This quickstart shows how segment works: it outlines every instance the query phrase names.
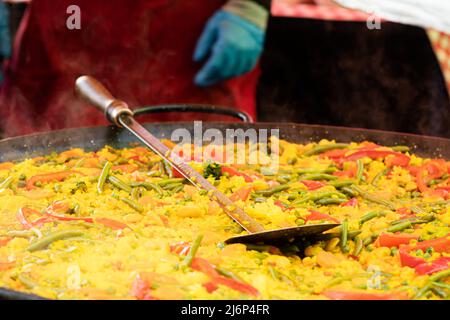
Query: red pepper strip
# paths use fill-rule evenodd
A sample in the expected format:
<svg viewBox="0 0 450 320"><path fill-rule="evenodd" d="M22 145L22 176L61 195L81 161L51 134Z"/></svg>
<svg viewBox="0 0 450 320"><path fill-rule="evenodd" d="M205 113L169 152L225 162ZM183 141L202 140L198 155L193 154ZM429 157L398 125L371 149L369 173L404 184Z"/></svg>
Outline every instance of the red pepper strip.
<svg viewBox="0 0 450 320"><path fill-rule="evenodd" d="M171 245L170 246L170 251L179 255L186 255L189 253L190 249L190 243L188 242L181 242Z"/></svg>
<svg viewBox="0 0 450 320"><path fill-rule="evenodd" d="M372 159L383 158L388 157L386 156L392 155L398 158L398 160L394 161L403 164L403 166L407 166L409 164L410 158L402 153L393 151L377 150L369 149L371 150L360 150L353 153L344 157L344 161L353 161L357 160L361 158L368 157Z"/></svg>
<svg viewBox="0 0 450 320"><path fill-rule="evenodd" d="M358 204L358 202L356 198L353 198L348 201L341 204L339 205L342 207L350 206L351 207L356 207Z"/></svg>
<svg viewBox="0 0 450 320"><path fill-rule="evenodd" d="M322 294L330 299L335 300L405 300L409 299L408 293L404 292L380 293L357 292L335 291L329 290L322 293Z"/></svg>
<svg viewBox="0 0 450 320"><path fill-rule="evenodd" d="M232 176L241 176L244 178L245 182L253 182L253 179L248 175L244 173L240 172L237 170L233 168L225 166L222 166L222 173L227 173Z"/></svg>
<svg viewBox="0 0 450 320"><path fill-rule="evenodd" d="M5 238L0 238L0 247L5 246L14 238L11 237L3 237Z"/></svg>
<svg viewBox="0 0 450 320"><path fill-rule="evenodd" d="M327 185L326 184L322 182L318 181L306 180L301 180L300 182L306 186L308 190L315 190L323 187Z"/></svg>
<svg viewBox="0 0 450 320"><path fill-rule="evenodd" d="M22 225L27 229L33 228L34 227L38 227L48 222L50 222L53 220L46 217L42 218L40 218L32 222L29 222L28 219L29 216L34 214L35 215L42 215L42 213L36 210L24 207L20 208L17 214L17 218Z"/></svg>
<svg viewBox="0 0 450 320"><path fill-rule="evenodd" d="M394 167L395 166L404 167L408 166L410 161L410 157L409 157L404 154L400 153L391 157L390 156L386 157L385 162L386 166L390 168Z"/></svg>
<svg viewBox="0 0 450 320"><path fill-rule="evenodd" d="M143 279L142 278L140 274L138 274L135 279L132 285L132 288L130 293L139 300L154 300L156 299L152 297L150 293L151 289L151 286L149 282Z"/></svg>
<svg viewBox="0 0 450 320"><path fill-rule="evenodd" d="M419 236L418 235L410 234L394 234L382 233L380 235L375 243L379 246L382 247L397 247L403 244L408 244L412 240L418 240Z"/></svg>
<svg viewBox="0 0 450 320"><path fill-rule="evenodd" d="M305 221L326 220L331 221L338 223L341 223L337 219L327 214L321 213L316 211L310 210L310 215L308 215L305 219Z"/></svg>
<svg viewBox="0 0 450 320"><path fill-rule="evenodd" d="M159 214L159 216L161 220L165 227L169 227L169 219L165 216L161 214Z"/></svg>
<svg viewBox="0 0 450 320"><path fill-rule="evenodd" d="M295 208L291 207L288 205L284 203L279 200L275 200L277 201L274 201L274 205L275 205L281 208L283 211L290 210L294 209Z"/></svg>
<svg viewBox="0 0 450 320"><path fill-rule="evenodd" d="M409 251L404 250L403 248L400 248L399 253L400 260L401 266L405 267L405 266L413 268L416 267L416 266L426 262L425 259L413 256L408 253Z"/></svg>
<svg viewBox="0 0 450 320"><path fill-rule="evenodd" d="M328 158L332 160L336 161L344 157L349 150L350 149L333 149L335 150L330 150L325 152L320 155L319 156L320 159L324 158Z"/></svg>
<svg viewBox="0 0 450 320"><path fill-rule="evenodd" d="M73 174L79 174L84 175L81 173L76 171L70 170L68 171L64 171L52 173L37 175L32 177L27 180L26 188L29 190L36 188L35 185L36 182L48 182L46 183L53 181L61 181L65 179L69 176Z"/></svg>
<svg viewBox="0 0 450 320"><path fill-rule="evenodd" d="M245 283L223 276L218 273L213 265L206 260L202 258L197 258L196 256L193 260L191 265L192 269L196 270L205 274L211 278L211 282L215 284L221 284L227 286L232 289L246 294L254 296L258 296L259 294L258 290L251 286Z"/></svg>
<svg viewBox="0 0 450 320"><path fill-rule="evenodd" d="M437 259L430 262L426 262L415 266L416 273L420 275L428 275L441 271L446 270L450 268L450 257L442 257Z"/></svg>
<svg viewBox="0 0 450 320"><path fill-rule="evenodd" d="M234 192L230 197L230 199L234 202L239 200L246 201L248 198L253 189L253 187L241 187L241 188Z"/></svg>
<svg viewBox="0 0 450 320"><path fill-rule="evenodd" d="M127 228L129 228L129 226L127 224L123 223L122 222L107 218L103 218L99 217L101 218L95 218L92 220L96 223L98 223L102 224L107 227L114 230L119 230Z"/></svg>
<svg viewBox="0 0 450 320"><path fill-rule="evenodd" d="M405 246L401 248L407 252L408 252L412 250L420 250L418 249L425 251L426 249L431 247L436 252L450 252L450 235L447 235L447 236L431 240L420 242L419 242L413 246L411 245Z"/></svg>
<svg viewBox="0 0 450 320"><path fill-rule="evenodd" d="M5 271L14 267L15 263L16 262L0 262L0 271Z"/></svg>

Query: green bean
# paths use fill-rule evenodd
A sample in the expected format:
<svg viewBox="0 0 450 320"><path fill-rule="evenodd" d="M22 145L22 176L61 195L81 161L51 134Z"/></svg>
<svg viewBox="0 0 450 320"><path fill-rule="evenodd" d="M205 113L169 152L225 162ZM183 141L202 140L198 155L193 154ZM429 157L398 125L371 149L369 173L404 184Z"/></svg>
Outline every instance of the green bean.
<svg viewBox="0 0 450 320"><path fill-rule="evenodd" d="M311 193L300 199L298 199L292 202L293 205L298 205L311 200L312 201L317 201L324 198L330 198L334 196L336 196L339 198L347 199L345 195L339 192L334 191L331 191L327 192L319 192Z"/></svg>
<svg viewBox="0 0 450 320"><path fill-rule="evenodd" d="M116 187L128 193L130 193L132 189L131 186L124 182L118 178L114 176L109 176L108 179L108 181Z"/></svg>
<svg viewBox="0 0 450 320"><path fill-rule="evenodd" d="M181 184L171 190L173 193L177 193L182 191L184 189L184 185Z"/></svg>
<svg viewBox="0 0 450 320"><path fill-rule="evenodd" d="M178 183L170 183L172 184L168 184L163 187L161 187L165 190L171 190L181 185L182 187L182 184Z"/></svg>
<svg viewBox="0 0 450 320"><path fill-rule="evenodd" d="M335 144L319 145L311 149L304 153L303 152L303 156L310 156L319 154L329 150L338 149L343 149L348 147L350 146L348 144L338 143Z"/></svg>
<svg viewBox="0 0 450 320"><path fill-rule="evenodd" d="M289 188L289 185L286 184L282 185L276 186L270 189L262 190L258 190L254 192L255 194L264 196L268 197L273 195L274 194L285 190Z"/></svg>
<svg viewBox="0 0 450 320"><path fill-rule="evenodd" d="M324 205L332 205L341 204L346 201L346 199L328 198L324 198L316 201L317 204Z"/></svg>
<svg viewBox="0 0 450 320"><path fill-rule="evenodd" d="M28 289L32 289L37 286L37 284L29 278L29 277L22 273L21 272L18 276L18 280Z"/></svg>
<svg viewBox="0 0 450 320"><path fill-rule="evenodd" d="M446 292L438 288L432 287L429 289L436 295L443 299L447 299L448 295Z"/></svg>
<svg viewBox="0 0 450 320"><path fill-rule="evenodd" d="M166 170L167 175L169 178L173 178L173 173L171 165L166 161L163 161L165 172Z"/></svg>
<svg viewBox="0 0 450 320"><path fill-rule="evenodd" d="M394 233L400 231L407 229L412 227L412 225L410 221L405 221L407 222L403 222L390 227L386 229L386 231Z"/></svg>
<svg viewBox="0 0 450 320"><path fill-rule="evenodd" d="M382 199L379 198L365 191L358 186L356 185L352 185L351 188L356 192L363 198L371 202L379 204L387 207L392 210L395 210L395 205L389 201Z"/></svg>
<svg viewBox="0 0 450 320"><path fill-rule="evenodd" d="M299 180L315 180L313 181L321 180L325 180L329 181L332 180L337 180L338 178L338 177L333 175L322 173L312 173L308 174L300 175Z"/></svg>
<svg viewBox="0 0 450 320"><path fill-rule="evenodd" d="M349 197L354 198L357 196L357 192L356 194L351 188L347 187L342 187L340 190L344 193L348 195Z"/></svg>
<svg viewBox="0 0 450 320"><path fill-rule="evenodd" d="M307 174L328 174L336 171L338 170L334 167L329 167L325 169L303 168L297 169L294 172L300 175Z"/></svg>
<svg viewBox="0 0 450 320"><path fill-rule="evenodd" d="M348 221L346 220L345 219L342 223L341 228L342 226L341 235L341 239L340 243L341 249L344 253L348 252L348 248L347 244L348 240Z"/></svg>
<svg viewBox="0 0 450 320"><path fill-rule="evenodd" d="M11 184L13 180L13 178L14 177L10 176L8 177L1 183L0 184L0 192L2 192L8 188Z"/></svg>
<svg viewBox="0 0 450 320"><path fill-rule="evenodd" d="M410 209L413 212L417 214L428 214L426 213L428 212L423 209L419 207L415 206L411 206Z"/></svg>
<svg viewBox="0 0 450 320"><path fill-rule="evenodd" d="M435 216L431 214L420 218L414 217L398 220L390 222L390 225L397 225L401 223L408 222L409 222L413 225L427 223L434 220L435 218Z"/></svg>
<svg viewBox="0 0 450 320"><path fill-rule="evenodd" d="M356 162L357 166L357 171L356 175L357 181L358 183L362 181L363 179L364 168L364 164L362 160L360 159L359 158Z"/></svg>
<svg viewBox="0 0 450 320"><path fill-rule="evenodd" d="M257 203L262 203L267 201L267 199L263 197L257 197L253 198L253 201Z"/></svg>
<svg viewBox="0 0 450 320"><path fill-rule="evenodd" d="M158 163L158 169L160 173L160 176L167 176L165 169L164 163L161 161L159 162Z"/></svg>
<svg viewBox="0 0 450 320"><path fill-rule="evenodd" d="M410 151L410 147L406 146L393 146L390 148L394 151L401 152L406 152Z"/></svg>
<svg viewBox="0 0 450 320"><path fill-rule="evenodd" d="M230 278L240 282L246 282L243 279L234 273L221 267L217 267L215 268L218 273L228 278Z"/></svg>
<svg viewBox="0 0 450 320"><path fill-rule="evenodd" d="M438 282L438 281L448 277L450 277L450 269L446 269L448 270L441 271L434 274L430 276L429 281L432 282Z"/></svg>
<svg viewBox="0 0 450 320"><path fill-rule="evenodd" d="M141 205L134 201L130 199L126 198L120 198L121 201L125 203L132 208L139 212L143 212L144 210L144 209Z"/></svg>
<svg viewBox="0 0 450 320"><path fill-rule="evenodd" d="M356 237L355 240L356 243L353 253L354 256L358 256L362 250L363 248L363 241L360 237Z"/></svg>
<svg viewBox="0 0 450 320"><path fill-rule="evenodd" d="M388 168L386 169L385 169L379 172L373 179L371 183L371 185L375 186L376 188L378 184L378 183L382 176L386 175L387 173L390 169Z"/></svg>
<svg viewBox="0 0 450 320"><path fill-rule="evenodd" d="M147 189L151 189L155 190L158 194L162 196L163 194L163 190L158 184L149 182L132 182L131 185L133 187L143 187Z"/></svg>
<svg viewBox="0 0 450 320"><path fill-rule="evenodd" d="M325 233L315 237L316 239L323 240L329 240L333 238L340 238L341 234L341 231L337 232L327 233ZM361 234L362 231L360 230L351 230L353 231L348 231L347 238L351 240L352 239L353 239L360 234ZM342 230L342 228L338 227L334 230L338 229Z"/></svg>
<svg viewBox="0 0 450 320"><path fill-rule="evenodd" d="M138 201L140 197L141 191L140 187L134 187L136 188L132 188L131 195L131 196L134 201Z"/></svg>
<svg viewBox="0 0 450 320"><path fill-rule="evenodd" d="M366 246L370 244L374 241L374 237L373 236L369 236L363 239L363 245Z"/></svg>
<svg viewBox="0 0 450 320"><path fill-rule="evenodd" d="M374 218L378 217L382 215L386 215L384 213L377 211L372 211L374 212L370 212L362 216L359 221L359 224L362 225L366 222Z"/></svg>
<svg viewBox="0 0 450 320"><path fill-rule="evenodd" d="M186 267L190 267L195 256L201 244L203 237L203 235L198 235L196 239L193 242L190 249L183 262L183 266Z"/></svg>
<svg viewBox="0 0 450 320"><path fill-rule="evenodd" d="M446 284L447 283L436 282L432 282L432 285L444 288L450 290L450 285Z"/></svg>
<svg viewBox="0 0 450 320"><path fill-rule="evenodd" d="M167 179L163 179L159 181L156 182L157 185L161 187L163 187L168 184L175 183L181 183L186 179L182 178L171 178Z"/></svg>
<svg viewBox="0 0 450 320"><path fill-rule="evenodd" d="M97 191L100 195L103 191L103 189L105 182L109 175L112 165L109 161L107 161L104 166L100 175L97 185Z"/></svg>
<svg viewBox="0 0 450 320"><path fill-rule="evenodd" d="M328 184L335 187L335 188L339 188L351 185L355 183L357 181L353 180L342 180L338 179L340 180L329 181Z"/></svg>
<svg viewBox="0 0 450 320"><path fill-rule="evenodd" d="M29 238L35 235L35 233L29 230L11 230L6 233L7 236L12 237Z"/></svg>
<svg viewBox="0 0 450 320"><path fill-rule="evenodd" d="M28 246L27 250L31 252L45 249L52 243L59 240L62 240L75 237L83 236L84 234L82 231L78 230L61 230L49 234L42 238L32 243Z"/></svg>

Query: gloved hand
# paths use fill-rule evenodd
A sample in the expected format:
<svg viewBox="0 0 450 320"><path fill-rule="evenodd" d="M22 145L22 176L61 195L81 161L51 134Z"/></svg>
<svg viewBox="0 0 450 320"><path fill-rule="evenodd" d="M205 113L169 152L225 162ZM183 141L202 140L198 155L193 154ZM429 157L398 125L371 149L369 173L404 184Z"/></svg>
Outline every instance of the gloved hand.
<svg viewBox="0 0 450 320"><path fill-rule="evenodd" d="M247 5L248 2L253 10L262 10L257 12L258 14L249 15L249 19L244 18L246 13L248 15L252 10L243 10L238 6L234 6L227 10L227 6L215 13L209 20L197 44L194 54L194 61L198 62L206 60L205 64L197 74L194 81L197 86L208 86L216 83L222 80L243 74L253 69L259 58L263 48L267 13L264 8L259 6L255 3L248 1L236 1L236 3ZM241 10L244 14L239 14ZM255 20L256 16L260 20Z"/></svg>
<svg viewBox="0 0 450 320"><path fill-rule="evenodd" d="M0 83L2 80L1 65L1 61L5 58L9 57L11 53L11 43L9 31L9 12L7 7L5 3L0 0Z"/></svg>

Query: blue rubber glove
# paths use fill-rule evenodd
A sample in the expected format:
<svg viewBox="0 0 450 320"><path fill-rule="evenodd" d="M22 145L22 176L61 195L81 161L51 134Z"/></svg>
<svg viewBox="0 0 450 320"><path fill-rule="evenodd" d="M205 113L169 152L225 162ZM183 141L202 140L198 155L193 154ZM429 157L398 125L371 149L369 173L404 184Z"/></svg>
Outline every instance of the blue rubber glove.
<svg viewBox="0 0 450 320"><path fill-rule="evenodd" d="M197 44L194 54L194 61L199 62L207 59L203 67L197 74L194 81L197 86L208 86L216 83L222 80L243 74L253 69L259 58L263 48L265 30L237 15L223 10L218 10L209 20Z"/></svg>
<svg viewBox="0 0 450 320"><path fill-rule="evenodd" d="M4 59L5 58L10 57L11 53L11 42L9 30L9 12L7 7L5 3L0 0L0 62ZM2 81L1 66L1 62L0 65L0 82Z"/></svg>

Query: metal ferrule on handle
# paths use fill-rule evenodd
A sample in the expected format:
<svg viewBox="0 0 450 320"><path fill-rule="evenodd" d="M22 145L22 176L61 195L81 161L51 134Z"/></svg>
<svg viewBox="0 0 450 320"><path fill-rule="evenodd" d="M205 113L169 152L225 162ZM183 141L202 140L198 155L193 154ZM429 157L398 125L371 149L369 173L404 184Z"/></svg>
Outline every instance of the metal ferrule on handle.
<svg viewBox="0 0 450 320"><path fill-rule="evenodd" d="M105 114L108 120L117 126L121 126L119 119L122 115L132 116L133 112L132 111L125 102L117 99L97 80L89 76L82 76L77 79L75 84L76 92L89 103Z"/></svg>

